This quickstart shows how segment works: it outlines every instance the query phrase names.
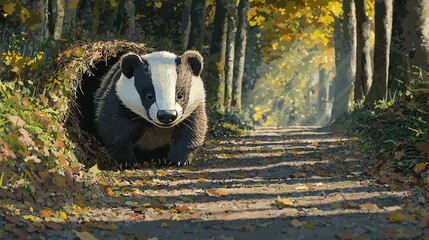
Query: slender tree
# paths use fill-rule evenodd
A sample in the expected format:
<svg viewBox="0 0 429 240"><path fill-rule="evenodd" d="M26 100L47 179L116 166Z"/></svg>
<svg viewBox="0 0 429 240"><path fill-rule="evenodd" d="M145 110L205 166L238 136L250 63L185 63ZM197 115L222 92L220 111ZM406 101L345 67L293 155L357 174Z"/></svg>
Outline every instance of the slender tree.
<svg viewBox="0 0 429 240"><path fill-rule="evenodd" d="M191 21L190 36L189 41L187 47L187 49L193 49L202 52L204 44L204 40L206 25L205 26L206 13L207 9L206 11L205 1L194 0L192 1L191 10Z"/></svg>
<svg viewBox="0 0 429 240"><path fill-rule="evenodd" d="M411 71L409 63L410 47L409 41L405 40L410 38L406 36L410 33L406 28L408 24L406 20L408 13L406 5L409 0L393 0L393 13L392 32L390 54L390 61L388 87L390 93L393 95L399 92L403 92L406 90L406 86L410 81L410 75L409 75Z"/></svg>
<svg viewBox="0 0 429 240"><path fill-rule="evenodd" d="M355 0L356 8L357 32L357 50L356 54L357 58L356 65L356 79L354 87L354 100L356 101L365 98L369 91L372 83L372 73L371 56L370 33L371 33L370 26L369 18L366 14L366 8L367 0Z"/></svg>
<svg viewBox="0 0 429 240"><path fill-rule="evenodd" d="M184 51L188 49L188 45L190 37L191 25L192 25L191 20L191 3L196 1L189 0L185 0L183 5L182 12L182 38L183 40L182 51Z"/></svg>
<svg viewBox="0 0 429 240"><path fill-rule="evenodd" d="M242 107L242 87L245 65L246 56L247 36L247 27L248 29L247 15L250 5L248 0L240 0L238 7L238 19L236 41L236 47L234 68L235 68L234 74L233 87L233 94L232 105L236 110L240 112Z"/></svg>
<svg viewBox="0 0 429 240"><path fill-rule="evenodd" d="M56 16L54 34L54 38L56 39L60 39L62 36L63 31L63 27L65 11L65 0L56 0Z"/></svg>
<svg viewBox="0 0 429 240"><path fill-rule="evenodd" d="M237 27L236 22L236 5L235 1L229 1L226 6L227 10L227 22L228 20L227 29L227 44L226 55L225 78L225 104L226 110L230 110L232 101L233 85L234 59L235 61L235 43Z"/></svg>
<svg viewBox="0 0 429 240"><path fill-rule="evenodd" d="M65 0L64 5L65 12L64 10L64 17L63 22L62 35L63 35L69 32L73 29L76 24L76 16L77 8L79 1L80 0Z"/></svg>
<svg viewBox="0 0 429 240"><path fill-rule="evenodd" d="M356 14L354 1L343 1L343 20L337 19L336 18L334 27L335 49L336 76L334 80L334 93L331 119L333 120L343 113L347 112L350 94L356 75Z"/></svg>
<svg viewBox="0 0 429 240"><path fill-rule="evenodd" d="M319 69L319 74L318 78L319 82L318 97L318 110L320 122L319 124L326 121L326 117L327 118L329 114L328 111L331 109L328 109L329 91L329 83L327 75L327 71L320 64Z"/></svg>
<svg viewBox="0 0 429 240"><path fill-rule="evenodd" d="M374 59L374 69L373 82L369 94L365 100L369 105L373 105L375 101L383 99L387 99L387 93L389 74L389 66L390 48L392 28L393 0L375 0L375 36Z"/></svg>
<svg viewBox="0 0 429 240"><path fill-rule="evenodd" d="M216 0L216 7L214 19L214 27L211 44L210 55L207 77L207 82L208 98L211 108L221 114L225 113L224 103L225 97L225 61L226 45L227 21L225 21L226 13L225 2L227 0Z"/></svg>

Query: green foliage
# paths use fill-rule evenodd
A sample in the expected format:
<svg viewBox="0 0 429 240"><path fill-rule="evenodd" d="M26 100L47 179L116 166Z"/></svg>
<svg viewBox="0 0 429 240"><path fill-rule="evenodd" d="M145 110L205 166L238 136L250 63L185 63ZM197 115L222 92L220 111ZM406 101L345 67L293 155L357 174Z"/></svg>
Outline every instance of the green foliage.
<svg viewBox="0 0 429 240"><path fill-rule="evenodd" d="M335 124L341 128L359 136L365 144L374 154L387 156L389 160L389 164L397 170L409 172L419 163L429 163L429 107L427 103L423 103L417 102L413 99L407 99L403 98L396 101L380 101L375 105L374 111L360 104L355 105L354 110L348 114L337 120ZM424 177L424 171L421 176Z"/></svg>
<svg viewBox="0 0 429 240"><path fill-rule="evenodd" d="M253 124L249 117L244 116L236 112L227 112L226 114L222 115L214 111L210 117L209 128L209 132L212 137L229 136L241 136L245 135L246 131L253 129Z"/></svg>

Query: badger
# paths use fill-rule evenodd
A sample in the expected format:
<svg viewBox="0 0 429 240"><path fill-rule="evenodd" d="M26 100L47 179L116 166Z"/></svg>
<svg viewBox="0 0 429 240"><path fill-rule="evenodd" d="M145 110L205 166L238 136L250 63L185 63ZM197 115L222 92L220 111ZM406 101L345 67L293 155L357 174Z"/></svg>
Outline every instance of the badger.
<svg viewBox="0 0 429 240"><path fill-rule="evenodd" d="M121 57L102 80L99 88L96 92L94 98L95 110L95 124L98 136L112 158L119 162L122 169L141 165L141 161L154 160L170 165L183 166L191 163L197 151L203 144L207 129L207 118L205 106L205 92L201 74L203 67L203 58L197 51L187 51L179 56L165 50L144 55L129 53Z"/></svg>

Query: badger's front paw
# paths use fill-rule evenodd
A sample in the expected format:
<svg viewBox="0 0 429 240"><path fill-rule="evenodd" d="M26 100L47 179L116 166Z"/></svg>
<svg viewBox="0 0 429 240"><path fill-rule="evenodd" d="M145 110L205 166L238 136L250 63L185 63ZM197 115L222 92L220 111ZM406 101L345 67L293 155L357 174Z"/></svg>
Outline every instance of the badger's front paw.
<svg viewBox="0 0 429 240"><path fill-rule="evenodd" d="M184 151L182 151L177 154L171 154L171 152L168 156L166 164L169 166L175 166L180 167L184 166L191 165L194 155L193 151L188 151L190 152Z"/></svg>
<svg viewBox="0 0 429 240"><path fill-rule="evenodd" d="M130 169L137 168L141 168L141 164L137 162L129 161L125 162L123 162L119 164L120 170Z"/></svg>

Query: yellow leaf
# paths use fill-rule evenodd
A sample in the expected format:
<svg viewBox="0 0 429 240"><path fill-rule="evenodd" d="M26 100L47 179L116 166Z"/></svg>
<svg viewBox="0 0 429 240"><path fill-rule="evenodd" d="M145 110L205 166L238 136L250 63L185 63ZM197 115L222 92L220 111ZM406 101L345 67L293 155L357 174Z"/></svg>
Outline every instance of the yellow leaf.
<svg viewBox="0 0 429 240"><path fill-rule="evenodd" d="M277 198L277 204L282 207L287 206L293 206L293 205L292 201L286 198L283 198L278 195Z"/></svg>
<svg viewBox="0 0 429 240"><path fill-rule="evenodd" d="M156 174L157 176L161 177L165 175L165 172L163 171L157 171Z"/></svg>
<svg viewBox="0 0 429 240"><path fill-rule="evenodd" d="M113 190L110 188L106 188L106 193L110 196L114 195L113 194Z"/></svg>
<svg viewBox="0 0 429 240"><path fill-rule="evenodd" d="M110 5L114 8L115 8L119 5L117 0L110 0Z"/></svg>
<svg viewBox="0 0 429 240"><path fill-rule="evenodd" d="M414 169L413 170L418 174L422 173L425 169L427 165L427 163L417 163L414 167Z"/></svg>
<svg viewBox="0 0 429 240"><path fill-rule="evenodd" d="M36 218L35 216L31 215L23 215L23 219L26 220L34 221Z"/></svg>
<svg viewBox="0 0 429 240"><path fill-rule="evenodd" d="M204 182L207 182L207 179L202 177L203 178L198 178L198 182L202 182L200 183Z"/></svg>
<svg viewBox="0 0 429 240"><path fill-rule="evenodd" d="M302 185L297 187L296 186L295 190L309 190L309 187L305 185Z"/></svg>
<svg viewBox="0 0 429 240"><path fill-rule="evenodd" d="M64 222L67 218L67 214L63 211L59 211L59 215L58 218L62 221Z"/></svg>
<svg viewBox="0 0 429 240"><path fill-rule="evenodd" d="M161 225L162 228L168 228L168 224L164 222L162 222Z"/></svg>
<svg viewBox="0 0 429 240"><path fill-rule="evenodd" d="M3 11L8 15L14 14L13 13L15 10L16 3L10 2L3 5Z"/></svg>
<svg viewBox="0 0 429 240"><path fill-rule="evenodd" d="M160 1L156 2L155 1L154 6L157 8L161 8L163 3Z"/></svg>
<svg viewBox="0 0 429 240"><path fill-rule="evenodd" d="M26 8L22 8L20 12L20 18L22 23L25 23L28 18L30 17L30 13L28 9Z"/></svg>
<svg viewBox="0 0 429 240"><path fill-rule="evenodd" d="M180 214L175 214L171 219L171 220L176 221L177 221L181 220Z"/></svg>
<svg viewBox="0 0 429 240"><path fill-rule="evenodd" d="M313 229L314 228L314 224L309 222L305 222L302 226L305 228L309 229Z"/></svg>
<svg viewBox="0 0 429 240"><path fill-rule="evenodd" d="M79 0L73 0L73 1L69 3L68 8L72 9L76 9L79 2Z"/></svg>
<svg viewBox="0 0 429 240"><path fill-rule="evenodd" d="M219 197L228 195L228 194L225 190L219 189L206 189L206 194L213 197Z"/></svg>

